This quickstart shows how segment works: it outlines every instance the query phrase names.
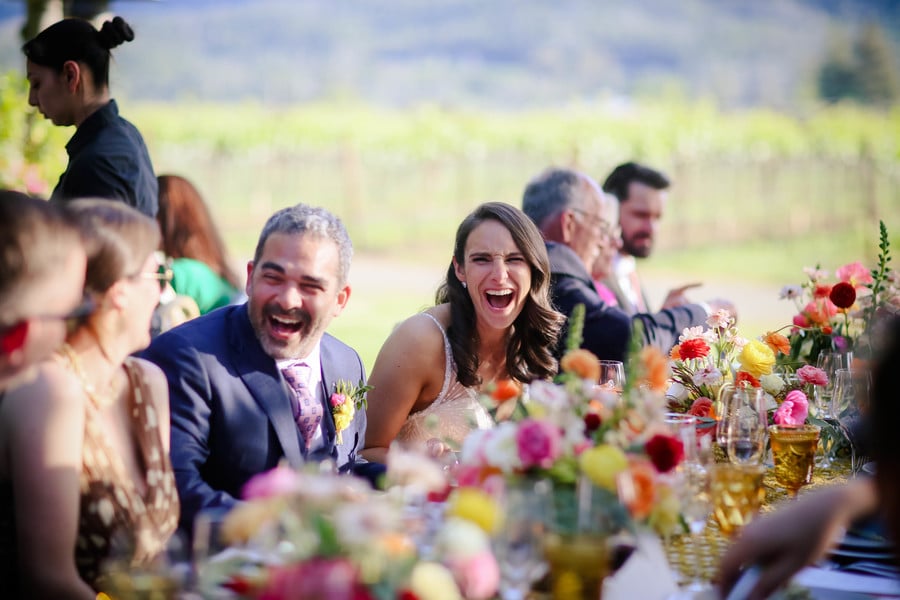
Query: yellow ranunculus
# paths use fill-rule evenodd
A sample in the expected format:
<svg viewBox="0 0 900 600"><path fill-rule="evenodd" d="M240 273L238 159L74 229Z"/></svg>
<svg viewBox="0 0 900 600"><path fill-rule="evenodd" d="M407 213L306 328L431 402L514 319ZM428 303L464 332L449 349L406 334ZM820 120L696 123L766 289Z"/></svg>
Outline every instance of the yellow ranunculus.
<svg viewBox="0 0 900 600"><path fill-rule="evenodd" d="M766 375L771 373L775 362L775 357L774 353L769 346L758 340L751 340L743 348L738 358L742 368L756 378Z"/></svg>
<svg viewBox="0 0 900 600"><path fill-rule="evenodd" d="M582 470L591 480L594 484L612 491L616 491L616 477L628 467L627 457L621 449L607 444L603 444L586 450L579 456L579 464Z"/></svg>
<svg viewBox="0 0 900 600"><path fill-rule="evenodd" d="M482 528L488 534L493 533L499 524L501 516L497 504L492 497L479 489L470 487L460 487L450 496L447 509L447 516L455 516L468 520Z"/></svg>
<svg viewBox="0 0 900 600"><path fill-rule="evenodd" d="M423 600L461 600L461 596L452 574L447 568L436 562L423 561L416 564L411 574L409 582L409 589L419 598Z"/></svg>

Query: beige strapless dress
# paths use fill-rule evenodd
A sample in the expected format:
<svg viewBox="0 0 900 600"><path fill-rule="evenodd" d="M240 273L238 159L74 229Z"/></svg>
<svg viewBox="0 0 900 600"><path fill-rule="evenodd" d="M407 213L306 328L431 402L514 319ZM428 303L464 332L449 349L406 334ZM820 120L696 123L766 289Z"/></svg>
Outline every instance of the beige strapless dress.
<svg viewBox="0 0 900 600"><path fill-rule="evenodd" d="M457 450L468 433L476 429L487 429L494 426L494 421L479 400L479 390L462 385L457 378L457 368L453 357L449 339L444 328L436 318L428 313L420 313L432 320L441 332L444 341L445 361L445 374L442 388L439 394L429 406L417 412L410 414L397 436L397 440L404 444L415 445L436 438Z"/></svg>

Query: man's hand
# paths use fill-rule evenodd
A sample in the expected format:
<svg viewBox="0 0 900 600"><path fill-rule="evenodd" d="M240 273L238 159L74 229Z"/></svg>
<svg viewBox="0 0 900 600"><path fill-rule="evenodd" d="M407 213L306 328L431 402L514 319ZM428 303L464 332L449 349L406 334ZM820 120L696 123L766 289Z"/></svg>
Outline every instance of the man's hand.
<svg viewBox="0 0 900 600"><path fill-rule="evenodd" d="M662 309L672 308L692 303L692 301L684 294L687 290L701 286L702 282L694 282L675 288L669 291L662 305Z"/></svg>

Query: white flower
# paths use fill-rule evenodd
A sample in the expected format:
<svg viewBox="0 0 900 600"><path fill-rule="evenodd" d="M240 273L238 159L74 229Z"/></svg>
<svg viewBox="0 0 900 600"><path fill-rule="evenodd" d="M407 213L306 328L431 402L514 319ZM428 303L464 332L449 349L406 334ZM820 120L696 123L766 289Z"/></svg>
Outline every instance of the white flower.
<svg viewBox="0 0 900 600"><path fill-rule="evenodd" d="M759 378L760 384L764 391L772 395L777 395L784 388L785 383L780 376L774 373L763 375Z"/></svg>
<svg viewBox="0 0 900 600"><path fill-rule="evenodd" d="M679 338L679 343L694 339L703 337L705 327L701 326L695 326L697 327L685 328Z"/></svg>
<svg viewBox="0 0 900 600"><path fill-rule="evenodd" d="M453 557L465 557L475 555L489 548L490 542L485 532L477 525L468 520L456 517L449 517L444 522L435 539L435 549L438 555L446 558Z"/></svg>
<svg viewBox="0 0 900 600"><path fill-rule="evenodd" d="M536 403L542 405L551 411L567 409L570 401L565 386L557 385L549 381L539 380L531 383L529 391L529 402Z"/></svg>
<svg viewBox="0 0 900 600"><path fill-rule="evenodd" d="M440 465L430 457L420 452L413 452L405 450L397 443L393 443L388 451L386 464L388 481L392 484L412 488L426 492L443 490L447 484L445 475Z"/></svg>
<svg viewBox="0 0 900 600"><path fill-rule="evenodd" d="M522 467L518 452L518 445L516 440L517 424L506 420L491 430L484 443L483 451L487 463L498 468L505 473L510 473Z"/></svg>
<svg viewBox="0 0 900 600"><path fill-rule="evenodd" d="M705 367L700 369L692 376L692 380L695 385L700 386L706 385L709 386L715 386L721 384L723 380L723 375L716 367Z"/></svg>
<svg viewBox="0 0 900 600"><path fill-rule="evenodd" d="M817 282L828 277L830 273L826 270L822 269L818 269L814 267L803 267L803 272L809 277L812 282Z"/></svg>
<svg viewBox="0 0 900 600"><path fill-rule="evenodd" d="M678 401L683 401L688 398L689 392L685 386L678 382L673 382L669 387L665 394L667 398L672 398Z"/></svg>
<svg viewBox="0 0 900 600"><path fill-rule="evenodd" d="M708 317L706 322L709 327L714 328L720 328L724 329L730 327L733 323L733 319L730 312L726 309L719 309Z"/></svg>
<svg viewBox="0 0 900 600"><path fill-rule="evenodd" d="M792 299L799 298L802 294L802 290L801 286L797 285L785 285L781 290L779 295L779 299Z"/></svg>

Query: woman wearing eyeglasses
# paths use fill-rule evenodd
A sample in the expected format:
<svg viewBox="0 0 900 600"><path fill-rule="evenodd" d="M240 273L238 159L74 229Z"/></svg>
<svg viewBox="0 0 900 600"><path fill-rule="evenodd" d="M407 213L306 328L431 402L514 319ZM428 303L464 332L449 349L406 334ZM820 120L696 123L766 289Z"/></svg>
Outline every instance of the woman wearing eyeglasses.
<svg viewBox="0 0 900 600"><path fill-rule="evenodd" d="M95 311L77 322L54 359L41 365L39 379L6 395L8 422L0 422L0 467L7 491L0 496L0 515L11 518L0 530L0 569L11 569L0 575L0 597L94 598L103 585L104 562L116 561L126 569L148 564L163 551L178 522L178 499L168 455L169 435L168 388L162 372L149 362L129 356L149 344L150 318L169 273L161 268L155 254L161 236L156 222L121 203L102 200L75 200L68 206L86 233L87 263L85 290L95 303ZM18 589L1 589L18 579Z"/></svg>

